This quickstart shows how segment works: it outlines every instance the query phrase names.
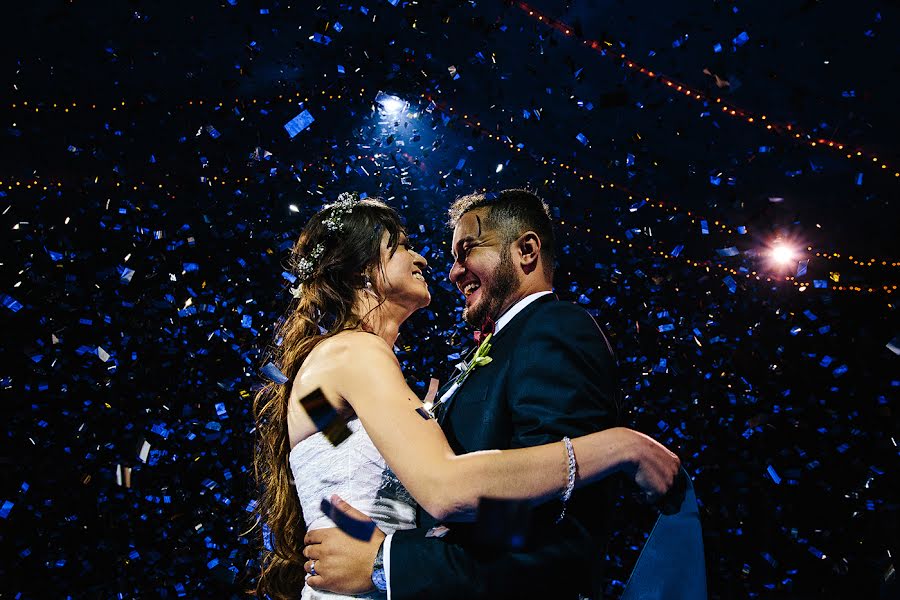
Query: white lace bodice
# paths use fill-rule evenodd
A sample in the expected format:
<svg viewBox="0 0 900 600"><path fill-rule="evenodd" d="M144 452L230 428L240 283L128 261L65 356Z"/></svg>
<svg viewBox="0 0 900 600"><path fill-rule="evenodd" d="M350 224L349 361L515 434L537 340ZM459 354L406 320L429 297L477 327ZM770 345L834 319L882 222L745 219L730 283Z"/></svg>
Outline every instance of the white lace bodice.
<svg viewBox="0 0 900 600"><path fill-rule="evenodd" d="M335 448L320 432L301 441L290 451L289 462L308 531L309 530L336 526L321 510L321 500L337 494L353 506L373 519L381 530L387 533L415 527L416 513L415 502L387 465L359 421L355 419L347 424L353 434ZM335 599L343 596L316 591L304 586L302 599L322 598ZM367 596L355 596L352 598L384 598L384 594Z"/></svg>

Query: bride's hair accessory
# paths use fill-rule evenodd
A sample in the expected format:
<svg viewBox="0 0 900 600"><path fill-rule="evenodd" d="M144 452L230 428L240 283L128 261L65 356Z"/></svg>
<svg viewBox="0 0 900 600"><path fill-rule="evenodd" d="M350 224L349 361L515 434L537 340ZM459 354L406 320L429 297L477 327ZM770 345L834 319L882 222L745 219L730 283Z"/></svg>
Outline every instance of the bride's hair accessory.
<svg viewBox="0 0 900 600"><path fill-rule="evenodd" d="M344 218L351 213L353 209L360 201L360 195L356 192L342 192L335 202L323 206L322 210L330 211L329 216L322 221L329 233L340 233L344 231ZM296 268L298 284L296 288L290 288L291 293L296 299L302 295L302 284L311 277L325 250L325 240L316 244L310 252L298 261Z"/></svg>

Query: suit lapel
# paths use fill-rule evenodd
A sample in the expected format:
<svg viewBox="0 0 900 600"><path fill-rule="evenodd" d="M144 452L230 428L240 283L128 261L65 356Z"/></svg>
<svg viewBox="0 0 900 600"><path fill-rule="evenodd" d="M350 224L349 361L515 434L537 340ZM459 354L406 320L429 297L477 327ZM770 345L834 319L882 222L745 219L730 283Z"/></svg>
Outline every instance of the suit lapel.
<svg viewBox="0 0 900 600"><path fill-rule="evenodd" d="M558 298L553 292L540 297L530 303L517 314L498 332L492 336L491 345L495 344L497 339L501 337L505 333L511 331L521 323L523 319L541 304L552 301L558 301ZM452 405L460 400L456 398L463 393L462 389L465 384L465 380L463 380L455 391L441 405L438 409L436 416L438 422L442 427L452 408ZM446 389L450 388L454 382L458 380L461 374L448 383ZM468 353L470 360L473 353L474 349ZM473 374L469 372L469 377ZM446 393L445 390L440 393ZM441 394L437 396L440 398Z"/></svg>

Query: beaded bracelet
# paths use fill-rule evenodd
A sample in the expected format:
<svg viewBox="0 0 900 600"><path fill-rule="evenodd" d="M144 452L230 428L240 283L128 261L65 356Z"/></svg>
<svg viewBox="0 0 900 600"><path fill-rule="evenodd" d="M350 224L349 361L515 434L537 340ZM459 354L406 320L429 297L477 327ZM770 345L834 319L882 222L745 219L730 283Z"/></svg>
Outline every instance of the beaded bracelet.
<svg viewBox="0 0 900 600"><path fill-rule="evenodd" d="M564 437L562 440L566 448L568 468L567 473L567 484L562 494L561 499L563 506L562 511L556 522L558 525L563 519L566 512L566 504L569 500L573 492L575 484L576 472L577 467L575 458L574 449L570 438Z"/></svg>

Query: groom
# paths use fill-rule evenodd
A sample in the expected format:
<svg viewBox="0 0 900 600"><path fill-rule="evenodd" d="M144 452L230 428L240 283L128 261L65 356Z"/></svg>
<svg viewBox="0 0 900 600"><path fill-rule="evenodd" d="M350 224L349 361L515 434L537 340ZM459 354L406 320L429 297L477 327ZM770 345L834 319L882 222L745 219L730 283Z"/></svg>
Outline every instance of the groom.
<svg viewBox="0 0 900 600"><path fill-rule="evenodd" d="M612 347L590 314L575 304L559 301L552 291L555 243L548 207L541 199L526 190L505 190L498 193L469 195L456 200L450 209L450 224L453 228L451 281L465 296L464 319L476 328L493 325L489 364L473 369L462 384L453 384L441 396L434 411L455 453L536 446L618 425L618 380ZM478 543L475 523L449 523L446 535L436 537L435 520L420 510L418 528L386 536L377 529L371 541L362 543L333 528L308 532L305 542L319 557L326 555L343 571L330 570L321 588L347 594L386 588L389 600L481 598L578 598L580 593L595 599L602 597L603 566L611 506L610 481L604 481L578 490L569 501L563 521L556 525L563 503L551 500L533 511L529 545L518 551L498 551ZM342 501L338 508L357 518L366 518Z"/></svg>

